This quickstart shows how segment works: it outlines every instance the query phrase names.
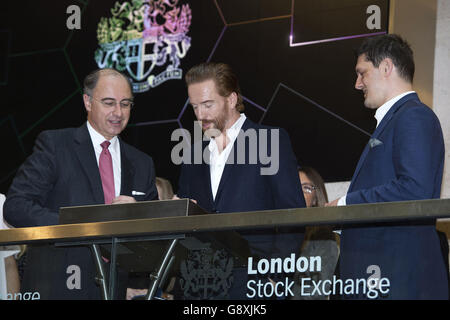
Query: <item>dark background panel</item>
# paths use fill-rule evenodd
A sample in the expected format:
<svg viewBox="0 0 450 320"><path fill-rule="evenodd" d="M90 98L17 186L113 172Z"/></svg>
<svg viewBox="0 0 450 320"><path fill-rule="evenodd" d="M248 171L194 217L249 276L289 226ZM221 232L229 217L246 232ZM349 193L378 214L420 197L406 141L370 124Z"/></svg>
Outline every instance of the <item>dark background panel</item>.
<svg viewBox="0 0 450 320"><path fill-rule="evenodd" d="M3 194L8 189L17 169L26 158L26 153L23 147L19 138L14 118L10 116L0 119L0 136L2 137L2 141L4 141L5 147L3 154L1 158L1 164L0 189Z"/></svg>
<svg viewBox="0 0 450 320"><path fill-rule="evenodd" d="M290 15L292 3L291 5L292 0L279 0L275 1L271 0L248 0L244 1L236 0L218 0L217 2L222 12L227 24L231 24L242 23L247 21L270 18L279 16Z"/></svg>
<svg viewBox="0 0 450 320"><path fill-rule="evenodd" d="M17 1L7 0L2 2L2 12L6 6L4 13L6 18L1 23L13 31L11 54L16 54L26 52L46 51L55 48L61 48L64 44L70 32L66 25L66 20L69 15L66 12L67 7L73 4L83 5L77 1L69 0L60 0L56 1L46 0L25 0Z"/></svg>
<svg viewBox="0 0 450 320"><path fill-rule="evenodd" d="M0 91L5 103L1 111L2 115L12 114L16 119L19 132L22 133L26 131L49 112L69 95L77 88L63 53L60 49L59 51L45 54L41 53L25 56L9 57L9 74L8 85L0 87Z"/></svg>
<svg viewBox="0 0 450 320"><path fill-rule="evenodd" d="M266 114L263 122L270 125L283 123L283 128L287 130L290 136L293 147L300 165L315 167L328 181L341 181L348 180L352 175L360 154L369 137L358 129L342 121L332 114L298 95L288 87L280 87L269 109Z"/></svg>
<svg viewBox="0 0 450 320"><path fill-rule="evenodd" d="M179 0L176 6L189 5L192 13L192 21L187 35L191 40L189 50L179 63L184 75L193 65L209 60L229 63L238 75L245 100L247 117L257 122L287 128L299 163L316 167L327 181L349 180L363 148L375 126L374 113L363 106L363 96L354 88L355 76L355 63L354 50L365 38L360 38L302 46L290 46L289 38L293 21L295 42L383 31L387 29L389 0L312 1L230 0ZM6 0L0 16L0 93L2 100L0 115L0 129L8 156L2 159L0 170L0 192L6 193L15 171L31 152L37 135L43 130L79 126L87 119L82 100L82 84L84 76L97 67L94 54L100 46L97 39L97 28L101 18L111 18L113 6L126 4L124 0L49 1L51 0L19 1ZM193 134L195 116L187 101L186 87L183 80L170 80L145 92L135 94L136 106L133 110L129 126L122 134L123 139L152 156L155 160L157 175L169 178L176 190L179 167L173 164L170 157L171 151L176 143L170 140L173 130L183 127ZM367 5L380 5L382 17L382 30L368 30L365 24ZM69 5L78 5L81 11L81 29L69 30L65 24L70 15L65 12Z"/></svg>
<svg viewBox="0 0 450 320"><path fill-rule="evenodd" d="M173 131L180 128L177 122L173 122L171 123L167 123L142 126L131 126L123 133L122 137L133 145L138 146L140 150L148 154L152 157L155 164L155 170L157 175L170 180L175 190L176 190L180 167L172 165L168 170L168 165L172 164L171 157L171 149L180 142L176 141L171 141L171 136Z"/></svg>
<svg viewBox="0 0 450 320"><path fill-rule="evenodd" d="M294 4L293 29L294 42L314 41L318 40L378 32L382 30L387 30L389 6L389 2L384 0L349 0L341 1L319 0L296 0ZM381 25L381 30L368 30L366 22L368 17L367 8L372 5L376 5L380 8L381 16L385 19L380 19Z"/></svg>
<svg viewBox="0 0 450 320"><path fill-rule="evenodd" d="M10 34L9 30L0 30L0 85L6 85L8 77L8 57L10 45Z"/></svg>

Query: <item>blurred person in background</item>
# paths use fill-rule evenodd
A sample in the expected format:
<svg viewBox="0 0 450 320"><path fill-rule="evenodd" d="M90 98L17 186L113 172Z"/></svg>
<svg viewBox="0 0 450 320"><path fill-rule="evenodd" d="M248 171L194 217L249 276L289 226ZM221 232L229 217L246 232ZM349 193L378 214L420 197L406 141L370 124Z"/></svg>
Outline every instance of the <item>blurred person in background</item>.
<svg viewBox="0 0 450 320"><path fill-rule="evenodd" d="M319 272L310 272L296 273L294 277L295 284L293 289L294 295L293 300L327 300L331 297L327 295L319 294L310 295L313 288L311 281L308 281L304 278L312 278L317 284L319 280L333 279L339 256L339 238L338 234L334 233L332 226L307 226L305 236L300 250L300 254L305 257L316 256L320 256L322 263L322 270ZM324 207L328 200L328 198L323 179L315 169L306 166L299 169L299 176L305 201L308 208L315 207ZM305 284L311 285L310 289L306 287L302 290L302 279L305 279Z"/></svg>

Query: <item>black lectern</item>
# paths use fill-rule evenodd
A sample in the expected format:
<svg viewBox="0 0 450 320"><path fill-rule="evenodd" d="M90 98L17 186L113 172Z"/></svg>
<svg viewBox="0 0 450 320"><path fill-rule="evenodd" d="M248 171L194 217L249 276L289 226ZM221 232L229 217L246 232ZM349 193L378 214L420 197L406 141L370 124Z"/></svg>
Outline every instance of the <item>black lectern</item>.
<svg viewBox="0 0 450 320"><path fill-rule="evenodd" d="M84 242L57 243L61 246L89 244L92 250L97 271L96 281L101 285L103 299L108 300L113 298L116 287L116 267L128 272L150 272L150 284L146 299L154 298L156 291L163 283L170 269L176 264L187 257L187 253L192 244L185 232L170 234L146 236L113 237L103 240L98 239ZM99 223L100 228L102 222L179 217L207 214L203 209L188 199L152 201L113 205L96 205L60 208L60 224ZM249 255L248 243L235 231L220 231L220 232L196 234L197 241L210 243L212 247L224 249L234 256L238 264L242 264ZM106 266L109 262L109 281L106 280Z"/></svg>

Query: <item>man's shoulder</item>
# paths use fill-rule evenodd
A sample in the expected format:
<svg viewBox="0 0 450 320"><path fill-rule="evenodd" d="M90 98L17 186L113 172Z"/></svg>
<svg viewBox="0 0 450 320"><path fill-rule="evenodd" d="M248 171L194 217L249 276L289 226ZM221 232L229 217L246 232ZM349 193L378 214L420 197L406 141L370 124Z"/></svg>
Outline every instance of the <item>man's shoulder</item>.
<svg viewBox="0 0 450 320"><path fill-rule="evenodd" d="M61 135L65 135L72 134L79 128L71 127L69 128L51 129L42 131L41 134L43 135L47 135L51 136L54 135L56 136Z"/></svg>
<svg viewBox="0 0 450 320"><path fill-rule="evenodd" d="M243 125L242 128L243 130L251 128L260 129L280 129L279 127L267 125L260 123L255 122L251 120L248 118L246 118L246 120Z"/></svg>
<svg viewBox="0 0 450 320"><path fill-rule="evenodd" d="M241 129L244 132L255 130L257 132L264 133L268 133L273 131L277 131L280 132L280 135L287 135L287 134L286 130L280 127L276 126L267 125L259 123L254 122L247 118L245 123L244 124Z"/></svg>
<svg viewBox="0 0 450 320"><path fill-rule="evenodd" d="M406 101L402 107L398 110L397 114L398 118L402 118L411 119L413 118L421 120L426 121L430 120L439 122L438 118L432 109L425 104L419 99L411 99Z"/></svg>
<svg viewBox="0 0 450 320"><path fill-rule="evenodd" d="M55 142L56 143L60 142L65 143L68 139L72 139L79 128L72 127L74 128L65 128L57 129L45 130L39 133L37 140L51 140Z"/></svg>

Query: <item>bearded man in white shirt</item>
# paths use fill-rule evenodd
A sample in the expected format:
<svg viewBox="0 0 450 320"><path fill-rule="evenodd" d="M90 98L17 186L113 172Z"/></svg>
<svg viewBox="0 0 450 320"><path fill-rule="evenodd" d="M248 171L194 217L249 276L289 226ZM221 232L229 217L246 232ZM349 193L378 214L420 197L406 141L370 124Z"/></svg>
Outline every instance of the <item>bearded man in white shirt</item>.
<svg viewBox="0 0 450 320"><path fill-rule="evenodd" d="M247 118L243 112L244 106L237 78L229 66L223 63L211 63L197 65L190 69L186 75L189 99L195 114L206 136L210 138L193 145L189 163L183 163L179 181L178 197L193 199L209 213L225 213L306 207L297 172L297 161L291 146L288 134L282 129L260 125ZM294 232L277 233L273 230L253 230L239 233L248 241L252 254L263 257L274 256L281 257L298 252L304 234L298 230ZM221 298L245 299L247 291L245 270L239 274L235 271L233 285L228 295L221 292Z"/></svg>

